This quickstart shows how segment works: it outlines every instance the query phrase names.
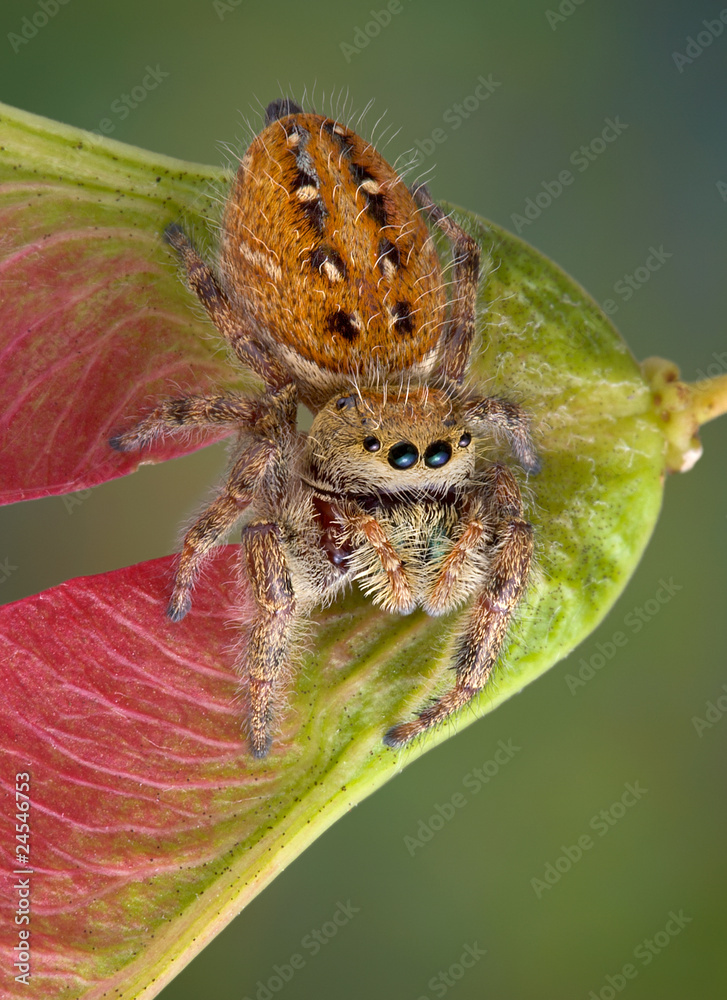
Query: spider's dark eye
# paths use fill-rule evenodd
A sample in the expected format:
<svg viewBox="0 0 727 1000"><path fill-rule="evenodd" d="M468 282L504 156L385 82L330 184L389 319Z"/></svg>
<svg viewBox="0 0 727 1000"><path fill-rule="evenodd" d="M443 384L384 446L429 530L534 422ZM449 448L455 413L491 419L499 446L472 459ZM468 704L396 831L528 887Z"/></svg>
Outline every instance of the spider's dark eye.
<svg viewBox="0 0 727 1000"><path fill-rule="evenodd" d="M402 441L391 447L388 454L388 461L391 466L397 469L403 470L412 467L417 461L419 456L416 447L412 444L408 442Z"/></svg>
<svg viewBox="0 0 727 1000"><path fill-rule="evenodd" d="M381 447L381 443L376 437L372 436L367 436L363 441L363 448L369 452L375 452L379 451Z"/></svg>
<svg viewBox="0 0 727 1000"><path fill-rule="evenodd" d="M465 448L468 447L471 442L471 436L468 432L464 432L461 437L459 441L459 447Z"/></svg>
<svg viewBox="0 0 727 1000"><path fill-rule="evenodd" d="M450 459L452 455L452 450L449 443L442 441L436 441L429 445L426 450L424 458L425 465L430 468L438 468L446 464Z"/></svg>
<svg viewBox="0 0 727 1000"><path fill-rule="evenodd" d="M345 408L349 408L355 404L355 400L353 396L349 396L337 399L336 406L337 410L341 410Z"/></svg>

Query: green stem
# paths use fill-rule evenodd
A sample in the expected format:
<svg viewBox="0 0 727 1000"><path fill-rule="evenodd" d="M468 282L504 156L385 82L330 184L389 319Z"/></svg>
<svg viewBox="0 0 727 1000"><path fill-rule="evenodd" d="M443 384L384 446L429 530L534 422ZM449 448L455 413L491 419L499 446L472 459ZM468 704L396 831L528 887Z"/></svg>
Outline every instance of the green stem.
<svg viewBox="0 0 727 1000"><path fill-rule="evenodd" d="M727 413L727 374L718 377L706 379L689 385L693 395L693 410L699 425L706 423L715 418Z"/></svg>
<svg viewBox="0 0 727 1000"><path fill-rule="evenodd" d="M654 407L666 441L666 470L671 471L688 471L700 457L703 449L698 436L699 426L727 412L727 374L693 383L686 383L680 380L678 367L672 362L656 357L645 359L641 366L643 375L651 387Z"/></svg>

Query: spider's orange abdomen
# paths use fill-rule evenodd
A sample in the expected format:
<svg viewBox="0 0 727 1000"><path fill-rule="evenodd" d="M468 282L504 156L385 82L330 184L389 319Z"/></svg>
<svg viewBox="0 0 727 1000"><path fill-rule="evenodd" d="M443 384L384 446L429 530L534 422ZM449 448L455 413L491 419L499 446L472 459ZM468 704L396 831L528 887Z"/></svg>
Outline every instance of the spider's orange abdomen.
<svg viewBox="0 0 727 1000"><path fill-rule="evenodd" d="M331 374L378 371L425 370L431 361L445 320L446 300L438 257L428 229L405 183L367 141L332 119L302 112L285 115L267 126L254 140L242 160L225 210L221 251L222 281L236 311L252 325L264 343L306 382L313 376L312 366Z"/></svg>

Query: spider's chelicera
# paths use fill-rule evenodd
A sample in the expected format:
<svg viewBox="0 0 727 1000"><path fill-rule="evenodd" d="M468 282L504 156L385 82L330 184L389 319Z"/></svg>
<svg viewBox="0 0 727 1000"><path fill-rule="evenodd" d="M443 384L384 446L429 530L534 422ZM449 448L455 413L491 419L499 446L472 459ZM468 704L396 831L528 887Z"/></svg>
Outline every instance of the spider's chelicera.
<svg viewBox="0 0 727 1000"><path fill-rule="evenodd" d="M249 688L249 734L253 753L260 758L269 752L276 700L291 659L299 624L317 605L328 603L354 581L384 610L405 614L420 606L430 615L442 615L470 601L454 654L455 686L411 720L395 725L384 736L386 745L398 748L465 705L487 682L528 579L533 543L516 479L507 464L487 459L482 439L505 438L516 461L530 474L540 467L524 411L513 402L484 395L467 379L474 334L479 245L436 205L423 185L412 191L369 143L335 120L308 113L284 98L268 106L265 127L243 157L224 212L217 274L200 258L178 225L169 226L165 236L183 263L188 282L237 359L265 382L259 397L229 392L164 400L133 429L112 440L113 447L128 452L176 430L228 426L239 431L239 443L224 488L186 533L167 615L177 622L190 610L193 585L203 560L239 519L243 519L242 555L256 605L241 666ZM450 302L426 219L446 236L453 250ZM316 416L308 435L297 430L297 403L304 402Z"/></svg>

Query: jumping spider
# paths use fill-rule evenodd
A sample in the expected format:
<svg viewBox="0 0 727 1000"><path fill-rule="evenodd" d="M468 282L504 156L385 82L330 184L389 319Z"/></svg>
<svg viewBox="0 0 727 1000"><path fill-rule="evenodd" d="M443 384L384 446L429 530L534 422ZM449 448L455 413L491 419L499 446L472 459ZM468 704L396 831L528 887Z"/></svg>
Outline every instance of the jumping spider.
<svg viewBox="0 0 727 1000"><path fill-rule="evenodd" d="M243 516L242 554L256 606L241 667L249 685L249 731L253 755L263 758L270 748L274 706L291 658L298 623L318 605L330 602L354 580L385 610L405 614L420 606L430 615L442 615L473 598L455 650L455 686L412 720L392 727L383 738L388 747L399 747L458 710L486 685L528 578L533 544L515 477L506 465L475 456L478 438L504 437L517 461L530 474L540 468L524 412L517 404L484 395L466 383L474 333L480 247L442 211L422 185L412 192L372 146L343 125L281 99L267 107L265 127L243 157L224 212L217 274L204 262L176 224L164 234L184 265L188 283L238 360L263 380L266 391L257 397L232 392L164 400L133 429L111 440L123 452L147 445L163 433L226 425L240 432L235 459L222 491L186 533L167 615L176 623L189 612L194 581L208 552ZM448 303L438 256L423 215L442 231L453 248L452 294ZM302 402L316 415L308 435L297 431L297 402Z"/></svg>

